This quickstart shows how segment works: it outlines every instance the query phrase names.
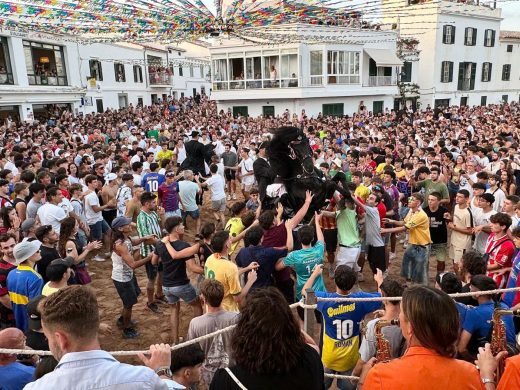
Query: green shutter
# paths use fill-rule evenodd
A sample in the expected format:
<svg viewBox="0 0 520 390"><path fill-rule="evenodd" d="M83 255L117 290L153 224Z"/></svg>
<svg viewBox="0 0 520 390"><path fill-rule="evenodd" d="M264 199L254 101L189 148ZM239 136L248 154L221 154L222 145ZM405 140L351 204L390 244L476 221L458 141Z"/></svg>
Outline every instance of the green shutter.
<svg viewBox="0 0 520 390"><path fill-rule="evenodd" d="M448 82L452 82L453 80L453 68L454 64L453 62L449 62L449 77Z"/></svg>
<svg viewBox="0 0 520 390"><path fill-rule="evenodd" d="M464 67L465 63L464 62L460 62L459 64L458 81L458 85L457 89L460 90L462 90L463 85L464 73Z"/></svg>
<svg viewBox="0 0 520 390"><path fill-rule="evenodd" d="M470 90L474 90L475 83L476 71L476 63L472 63L471 68L470 85Z"/></svg>

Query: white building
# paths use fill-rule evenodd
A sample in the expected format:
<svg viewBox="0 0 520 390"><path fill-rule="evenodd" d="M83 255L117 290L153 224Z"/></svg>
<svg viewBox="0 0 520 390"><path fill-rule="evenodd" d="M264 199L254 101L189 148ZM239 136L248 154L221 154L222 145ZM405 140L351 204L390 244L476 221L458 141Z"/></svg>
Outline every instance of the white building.
<svg viewBox="0 0 520 390"><path fill-rule="evenodd" d="M0 119L9 115L13 118L31 120L46 112L51 107L69 108L77 114L82 113L102 112L108 108L122 108L132 104L148 105L171 96L178 98L193 96L198 93L210 93L209 74L209 53L204 54L198 46L193 46L198 56L194 56L189 52L190 44L179 47L163 47L158 45L110 44L80 44L67 38L41 33L24 33L1 30L0 35Z"/></svg>
<svg viewBox="0 0 520 390"><path fill-rule="evenodd" d="M395 22L401 36L418 38L419 59L415 78L420 88L420 100L423 107L443 105L475 105L496 104L506 100L517 100L520 92L519 76L520 72L520 39L517 35L500 34L501 10L490 8L490 6L447 1L383 0L383 13L385 22ZM513 45L512 51L507 52L509 45Z"/></svg>
<svg viewBox="0 0 520 390"><path fill-rule="evenodd" d="M281 115L286 109L299 115L303 109L310 116L317 116L320 112L325 115L351 115L358 110L361 100L370 111L381 112L386 108L394 108L394 97L398 94L397 77L403 62L396 57L396 33L392 31L379 31L338 26L307 25L295 24L282 26L289 42L275 45L247 43L232 39L218 39L210 49L212 65L212 99L216 100L219 109L232 110L234 115L266 116ZM273 33L273 26L266 33Z"/></svg>

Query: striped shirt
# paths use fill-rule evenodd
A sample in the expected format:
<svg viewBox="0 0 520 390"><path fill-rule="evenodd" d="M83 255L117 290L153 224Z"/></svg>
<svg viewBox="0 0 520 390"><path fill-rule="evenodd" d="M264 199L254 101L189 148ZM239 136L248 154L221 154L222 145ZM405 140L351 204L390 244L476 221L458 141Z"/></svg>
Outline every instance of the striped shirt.
<svg viewBox="0 0 520 390"><path fill-rule="evenodd" d="M137 218L137 230L140 237L142 237L153 234L160 238L162 234L161 235L160 219L158 215L155 211L148 213L142 210L141 210ZM147 256L154 251L154 245L147 245L144 243L141 244L140 253L143 258Z"/></svg>
<svg viewBox="0 0 520 390"><path fill-rule="evenodd" d="M24 332L26 332L28 328L28 322L27 305L31 299L41 294L44 284L42 277L30 266L20 265L18 267L10 272L7 278L7 286L9 293L9 297L11 301L13 310L15 317L16 327Z"/></svg>

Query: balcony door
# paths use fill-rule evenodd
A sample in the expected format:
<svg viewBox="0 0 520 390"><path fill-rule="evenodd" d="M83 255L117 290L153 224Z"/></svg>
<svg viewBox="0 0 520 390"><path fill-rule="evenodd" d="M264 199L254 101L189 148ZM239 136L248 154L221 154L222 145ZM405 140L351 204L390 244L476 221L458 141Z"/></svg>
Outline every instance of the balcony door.
<svg viewBox="0 0 520 390"><path fill-rule="evenodd" d="M458 90L463 91L474 90L475 85L476 67L477 63L464 62L459 63L458 86Z"/></svg>

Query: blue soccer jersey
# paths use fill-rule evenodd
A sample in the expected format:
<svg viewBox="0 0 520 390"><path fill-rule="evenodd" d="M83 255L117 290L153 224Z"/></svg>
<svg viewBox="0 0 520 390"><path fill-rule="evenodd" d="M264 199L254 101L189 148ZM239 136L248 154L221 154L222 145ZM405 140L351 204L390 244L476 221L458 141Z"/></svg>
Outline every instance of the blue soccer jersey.
<svg viewBox="0 0 520 390"><path fill-rule="evenodd" d="M154 194L157 194L159 186L165 181L165 176L161 174L153 172L144 175L142 179L142 187L144 187L146 191L150 192Z"/></svg>

